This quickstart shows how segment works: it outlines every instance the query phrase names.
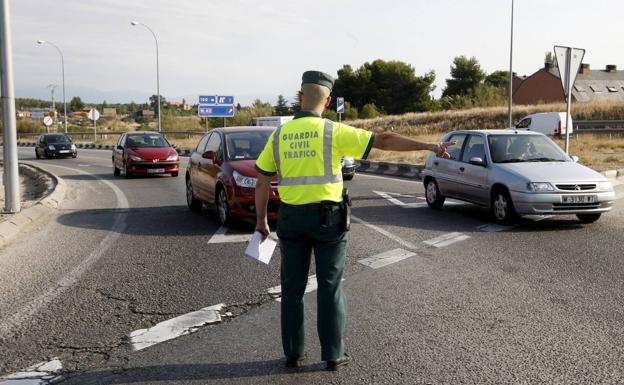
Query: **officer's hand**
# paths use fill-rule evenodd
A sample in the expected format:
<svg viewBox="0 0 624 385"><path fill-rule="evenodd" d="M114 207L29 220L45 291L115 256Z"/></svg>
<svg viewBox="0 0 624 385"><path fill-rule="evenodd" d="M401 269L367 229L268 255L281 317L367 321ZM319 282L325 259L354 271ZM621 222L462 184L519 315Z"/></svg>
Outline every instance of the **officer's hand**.
<svg viewBox="0 0 624 385"><path fill-rule="evenodd" d="M457 143L457 141L449 141L447 142L440 142L436 143L434 152L439 156L442 157L446 158L450 158L450 154L448 153L447 148Z"/></svg>
<svg viewBox="0 0 624 385"><path fill-rule="evenodd" d="M256 231L260 232L263 236L263 239L265 239L269 236L270 232L270 229L267 222L265 221L261 222L257 222L257 224L255 230Z"/></svg>

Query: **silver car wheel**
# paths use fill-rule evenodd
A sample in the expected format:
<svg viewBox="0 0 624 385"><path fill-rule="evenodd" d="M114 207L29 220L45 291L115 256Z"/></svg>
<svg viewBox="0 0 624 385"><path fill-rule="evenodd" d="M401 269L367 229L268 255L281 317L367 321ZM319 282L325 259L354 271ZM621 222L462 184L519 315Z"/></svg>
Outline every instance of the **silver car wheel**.
<svg viewBox="0 0 624 385"><path fill-rule="evenodd" d="M496 219L500 220L504 220L506 218L508 211L508 204L505 195L498 193L494 201L494 213L496 217Z"/></svg>
<svg viewBox="0 0 624 385"><path fill-rule="evenodd" d="M435 183L431 180L427 185L426 194L426 198L429 203L434 203L437 197L437 193Z"/></svg>

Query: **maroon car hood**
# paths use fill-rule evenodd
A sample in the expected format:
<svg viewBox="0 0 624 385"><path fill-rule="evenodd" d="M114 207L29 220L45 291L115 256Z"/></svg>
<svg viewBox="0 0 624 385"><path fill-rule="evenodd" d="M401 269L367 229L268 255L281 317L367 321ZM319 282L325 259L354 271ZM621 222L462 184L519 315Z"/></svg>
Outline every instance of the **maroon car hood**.
<svg viewBox="0 0 624 385"><path fill-rule="evenodd" d="M131 148L129 152L146 160L159 159L165 159L173 152L171 147L142 147L138 148Z"/></svg>

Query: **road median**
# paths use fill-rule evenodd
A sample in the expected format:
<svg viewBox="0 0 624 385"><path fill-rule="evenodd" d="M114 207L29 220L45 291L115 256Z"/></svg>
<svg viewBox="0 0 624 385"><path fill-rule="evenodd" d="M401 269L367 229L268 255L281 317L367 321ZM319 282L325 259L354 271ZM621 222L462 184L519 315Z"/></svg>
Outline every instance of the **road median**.
<svg viewBox="0 0 624 385"><path fill-rule="evenodd" d="M9 244L19 233L23 231L29 226L44 220L56 211L64 198L66 190L66 185L64 181L55 175L32 164L20 161L19 170L25 181L22 185L22 198L21 202L22 208L19 213L9 214L3 214L0 217L0 248Z"/></svg>

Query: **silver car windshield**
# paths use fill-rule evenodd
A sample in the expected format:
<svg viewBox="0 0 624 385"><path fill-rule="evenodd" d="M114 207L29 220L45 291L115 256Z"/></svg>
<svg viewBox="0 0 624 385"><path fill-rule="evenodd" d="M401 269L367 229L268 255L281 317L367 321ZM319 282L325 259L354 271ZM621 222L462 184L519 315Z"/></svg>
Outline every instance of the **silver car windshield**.
<svg viewBox="0 0 624 385"><path fill-rule="evenodd" d="M550 162L555 161L564 162L570 160L559 146L546 137L541 135L488 135L488 141L491 158L494 163L538 162Z"/></svg>

